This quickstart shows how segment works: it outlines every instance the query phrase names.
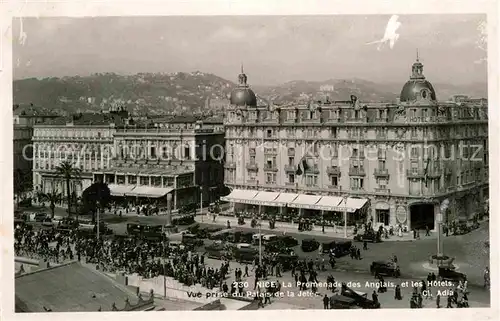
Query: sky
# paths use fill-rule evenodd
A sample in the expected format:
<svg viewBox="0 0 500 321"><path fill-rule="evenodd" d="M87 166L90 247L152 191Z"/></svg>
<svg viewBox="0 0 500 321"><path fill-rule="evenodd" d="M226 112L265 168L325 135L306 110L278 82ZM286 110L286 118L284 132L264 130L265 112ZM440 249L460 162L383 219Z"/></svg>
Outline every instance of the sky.
<svg viewBox="0 0 500 321"><path fill-rule="evenodd" d="M485 20L485 15L400 15L398 20L401 24L396 32L399 36L392 49L388 45L366 44L383 38L390 15L328 15L324 16L187 16L157 17L33 18L13 19L13 62L15 79L34 77L40 78L85 75L100 72L112 72L120 74L133 74L141 72L188 72L197 71L213 73L229 80L236 81L242 62L251 85L272 85L294 80L316 80L356 78L379 82L403 82L407 80L418 49L420 60L424 65L424 74L428 80L441 83L462 84L487 81L487 63L481 60L487 54L479 43L481 36L479 25Z"/></svg>

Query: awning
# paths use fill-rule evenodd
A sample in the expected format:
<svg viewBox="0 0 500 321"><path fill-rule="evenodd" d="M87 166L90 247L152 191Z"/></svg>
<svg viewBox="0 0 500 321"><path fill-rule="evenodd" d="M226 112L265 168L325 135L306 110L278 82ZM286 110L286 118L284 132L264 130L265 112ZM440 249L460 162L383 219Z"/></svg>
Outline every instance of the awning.
<svg viewBox="0 0 500 321"><path fill-rule="evenodd" d="M299 194L297 198L287 205L290 207L296 208L313 209L321 209L316 206L316 203L320 200L321 196L315 195L313 195Z"/></svg>
<svg viewBox="0 0 500 321"><path fill-rule="evenodd" d="M355 212L355 211L360 209L366 204L368 200L363 198L347 198L347 203L343 198L340 204L339 205L339 209L342 211L346 210L344 211L351 213Z"/></svg>
<svg viewBox="0 0 500 321"><path fill-rule="evenodd" d="M279 195L279 193L275 192L268 192L262 191L264 192L258 192L252 200L251 198L251 204L269 206L276 206L276 204L274 201Z"/></svg>
<svg viewBox="0 0 500 321"><path fill-rule="evenodd" d="M256 195L259 191L252 190L248 190L234 189L229 195L222 197L221 198L222 201L225 201L238 203L253 204L251 201Z"/></svg>
<svg viewBox="0 0 500 321"><path fill-rule="evenodd" d="M142 186L137 186L129 193L126 195L142 197L158 198L164 196L169 193L174 189L172 188L162 188L158 187Z"/></svg>
<svg viewBox="0 0 500 321"><path fill-rule="evenodd" d="M330 211L341 211L341 210L338 206L342 201L342 197L332 196L323 196L316 204L316 206L320 207L321 210Z"/></svg>
<svg viewBox="0 0 500 321"><path fill-rule="evenodd" d="M378 210L389 210L390 208L389 204L385 202L379 202L375 204L375 209Z"/></svg>
<svg viewBox="0 0 500 321"><path fill-rule="evenodd" d="M278 197L274 200L274 203L278 206L286 206L293 201L299 196L298 194L290 193L280 193Z"/></svg>
<svg viewBox="0 0 500 321"><path fill-rule="evenodd" d="M108 188L110 189L110 194L113 196L123 196L131 193L131 192L134 187L134 186L123 185L113 184L108 184Z"/></svg>

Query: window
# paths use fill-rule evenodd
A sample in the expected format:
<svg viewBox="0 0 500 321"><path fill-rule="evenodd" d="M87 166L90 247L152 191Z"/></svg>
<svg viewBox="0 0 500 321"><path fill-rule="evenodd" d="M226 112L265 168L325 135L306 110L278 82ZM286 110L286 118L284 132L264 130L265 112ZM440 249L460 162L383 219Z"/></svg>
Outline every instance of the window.
<svg viewBox="0 0 500 321"><path fill-rule="evenodd" d="M360 111L356 110L354 112L354 117L355 119L359 119L359 112Z"/></svg>
<svg viewBox="0 0 500 321"><path fill-rule="evenodd" d="M416 117L417 111L416 109L412 109L411 112L411 117L414 117L412 118Z"/></svg>
<svg viewBox="0 0 500 321"><path fill-rule="evenodd" d="M387 184L387 180L385 179L379 179L381 178L377 179L377 183L379 187L379 188L384 189L386 188Z"/></svg>
<svg viewBox="0 0 500 321"><path fill-rule="evenodd" d="M276 174L274 173L267 173L266 178L266 183L269 184L275 184L276 182Z"/></svg>
<svg viewBox="0 0 500 321"><path fill-rule="evenodd" d="M353 148L352 153L352 157L353 157L357 158L359 155L359 150L357 148Z"/></svg>
<svg viewBox="0 0 500 321"><path fill-rule="evenodd" d="M338 187L338 177L336 176L331 176L331 186L336 187Z"/></svg>
<svg viewBox="0 0 500 321"><path fill-rule="evenodd" d="M416 138L418 136L417 132L417 128L413 127L411 129L411 138Z"/></svg>
<svg viewBox="0 0 500 321"><path fill-rule="evenodd" d="M295 160L294 157L288 157L288 165L290 166L294 166L295 161L293 160Z"/></svg>
<svg viewBox="0 0 500 321"><path fill-rule="evenodd" d="M251 156L250 157L250 164L255 164L256 162L256 160L254 155L253 155Z"/></svg>
<svg viewBox="0 0 500 321"><path fill-rule="evenodd" d="M428 109L422 109L422 116L424 119L428 117ZM425 96L424 97L425 99Z"/></svg>
<svg viewBox="0 0 500 321"><path fill-rule="evenodd" d="M386 149L383 147L379 147L377 152L378 154L378 158L380 159L384 159L385 161L386 157Z"/></svg>
<svg viewBox="0 0 500 321"><path fill-rule="evenodd" d="M413 174L417 174L418 172L418 163L416 162L411 162L411 171Z"/></svg>
<svg viewBox="0 0 500 321"><path fill-rule="evenodd" d="M128 178L128 184L133 185L137 184L137 177L135 176L129 175Z"/></svg>
<svg viewBox="0 0 500 321"><path fill-rule="evenodd" d="M292 184L295 183L295 175L293 174L289 174L288 177L288 182Z"/></svg>
<svg viewBox="0 0 500 321"><path fill-rule="evenodd" d="M418 158L419 156L419 152L418 147L412 147L411 150L411 157L414 158Z"/></svg>
<svg viewBox="0 0 500 321"><path fill-rule="evenodd" d="M189 159L191 158L190 153L190 148L189 146L185 146L184 149L184 157L185 159Z"/></svg>
<svg viewBox="0 0 500 321"><path fill-rule="evenodd" d="M318 176L316 175L312 175L308 174L310 175L306 175L306 185L311 186L316 186L318 183Z"/></svg>
<svg viewBox="0 0 500 321"><path fill-rule="evenodd" d="M145 176L140 176L140 185L149 185L149 177Z"/></svg>
<svg viewBox="0 0 500 321"><path fill-rule="evenodd" d="M287 119L290 120L294 119L295 117L295 112L293 111L288 111L287 114Z"/></svg>
<svg viewBox="0 0 500 321"><path fill-rule="evenodd" d="M364 181L363 178L351 178L351 190L359 190L363 189L363 185Z"/></svg>
<svg viewBox="0 0 500 321"><path fill-rule="evenodd" d="M256 149L254 148L250 148L249 151L250 156L251 155L255 155L256 153Z"/></svg>
<svg viewBox="0 0 500 321"><path fill-rule="evenodd" d="M272 138L273 134L273 133L272 129L267 129L267 136L265 137L270 138Z"/></svg>
<svg viewBox="0 0 500 321"><path fill-rule="evenodd" d="M384 160L379 160L378 163L378 169L381 170L385 170L386 168L386 161Z"/></svg>
<svg viewBox="0 0 500 321"><path fill-rule="evenodd" d="M337 128L335 127L331 127L330 130L330 134L331 138L337 138Z"/></svg>
<svg viewBox="0 0 500 321"><path fill-rule="evenodd" d="M378 111L378 118L380 119L384 118L385 111L381 109L379 110Z"/></svg>
<svg viewBox="0 0 500 321"><path fill-rule="evenodd" d="M424 139L425 138L427 138L429 133L428 129L427 127L423 127L422 130Z"/></svg>

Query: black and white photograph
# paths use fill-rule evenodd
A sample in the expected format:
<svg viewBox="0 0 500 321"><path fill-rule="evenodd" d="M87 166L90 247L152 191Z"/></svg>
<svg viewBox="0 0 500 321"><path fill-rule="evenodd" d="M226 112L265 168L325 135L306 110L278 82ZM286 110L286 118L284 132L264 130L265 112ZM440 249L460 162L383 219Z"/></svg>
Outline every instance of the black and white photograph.
<svg viewBox="0 0 500 321"><path fill-rule="evenodd" d="M2 235L11 235L3 245L14 270L1 277L13 279L12 292L2 290L2 300L11 295L13 306L1 305L14 314L84 312L401 309L492 309L490 273L495 274L490 257L490 185L496 161L491 154L491 97L498 98L498 88L492 90L488 51L491 16L485 13L437 13L385 12L373 14L283 14L103 16L17 15L14 10L9 29L12 54L3 54L2 73L11 68L12 102L6 107L12 146L2 165L4 201Z"/></svg>

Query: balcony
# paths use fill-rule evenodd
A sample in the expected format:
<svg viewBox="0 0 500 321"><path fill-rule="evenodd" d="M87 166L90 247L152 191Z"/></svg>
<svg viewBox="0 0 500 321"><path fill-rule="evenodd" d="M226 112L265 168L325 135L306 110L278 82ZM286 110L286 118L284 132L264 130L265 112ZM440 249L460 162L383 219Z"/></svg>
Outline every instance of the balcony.
<svg viewBox="0 0 500 321"><path fill-rule="evenodd" d="M234 162L228 162L224 164L224 167L227 168L234 168L232 169L236 168L236 163Z"/></svg>
<svg viewBox="0 0 500 321"><path fill-rule="evenodd" d="M374 191L375 189L375 193L384 194L390 194L390 189L381 187L379 188L375 188Z"/></svg>
<svg viewBox="0 0 500 321"><path fill-rule="evenodd" d="M389 173L388 169L384 168L385 169L375 169L374 172L374 176L377 177L389 177Z"/></svg>
<svg viewBox="0 0 500 321"><path fill-rule="evenodd" d="M328 166L327 169L327 174L329 175L333 175L340 176L341 172L340 168L337 166Z"/></svg>
<svg viewBox="0 0 500 321"><path fill-rule="evenodd" d="M270 164L265 164L264 169L264 171L268 171L277 172L278 170L277 166L274 164L268 165Z"/></svg>
<svg viewBox="0 0 500 321"><path fill-rule="evenodd" d="M364 176L366 175L365 171L363 167L350 167L349 171L349 175L352 176Z"/></svg>
<svg viewBox="0 0 500 321"><path fill-rule="evenodd" d="M258 164L254 163L247 163L246 166L247 170L256 171L258 171Z"/></svg>
<svg viewBox="0 0 500 321"><path fill-rule="evenodd" d="M420 169L411 169L407 170L407 178L424 178L424 171Z"/></svg>
<svg viewBox="0 0 500 321"><path fill-rule="evenodd" d="M320 172L318 167L316 166L312 166L314 167L311 167L305 170L306 173L315 174L319 174L319 172Z"/></svg>
<svg viewBox="0 0 500 321"><path fill-rule="evenodd" d="M293 165L287 164L289 165L285 165L284 170L287 173L295 173L296 171L296 167Z"/></svg>

